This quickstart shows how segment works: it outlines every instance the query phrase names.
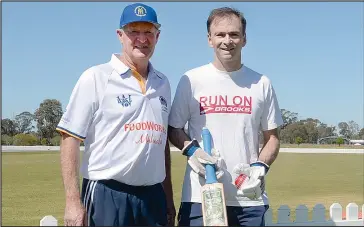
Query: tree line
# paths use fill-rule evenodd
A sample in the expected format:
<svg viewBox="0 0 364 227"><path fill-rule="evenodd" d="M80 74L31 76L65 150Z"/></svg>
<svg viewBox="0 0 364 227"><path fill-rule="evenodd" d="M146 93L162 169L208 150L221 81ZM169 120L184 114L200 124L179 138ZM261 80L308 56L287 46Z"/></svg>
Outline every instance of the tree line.
<svg viewBox="0 0 364 227"><path fill-rule="evenodd" d="M61 102L55 99L45 99L39 106L34 113L25 111L17 115L12 119L6 118L1 120L1 141L2 145L51 145L58 146L60 143L60 135L55 129L63 114L62 106ZM292 144L309 143L313 144L317 143L318 139L326 137L339 137L337 138L323 140L323 143L338 143L339 145L345 142L343 139L364 139L364 128L360 128L358 124L353 121L343 122L339 122L337 126L331 126L324 123L317 119L310 118L298 120L298 114L285 109L281 109L282 116L284 124L279 129L280 138L282 143Z"/></svg>
<svg viewBox="0 0 364 227"><path fill-rule="evenodd" d="M25 111L17 115L12 119L7 118L1 120L1 141L2 145L21 145L25 146L34 145L60 145L60 134L55 130L57 125L62 117L63 113L61 102L55 99L45 99L36 110L34 113L32 113Z"/></svg>
<svg viewBox="0 0 364 227"><path fill-rule="evenodd" d="M339 122L337 126L328 125L318 119L309 118L298 120L298 113L292 112L285 109L281 109L282 116L284 124L280 127L279 131L279 135L282 143L286 143L290 144L297 143L295 144L306 143L313 144L317 143L320 138L333 137L325 139L320 143L335 144L341 144L346 143L344 139L349 140L364 140L364 128L360 128L358 124L354 121L343 122Z"/></svg>

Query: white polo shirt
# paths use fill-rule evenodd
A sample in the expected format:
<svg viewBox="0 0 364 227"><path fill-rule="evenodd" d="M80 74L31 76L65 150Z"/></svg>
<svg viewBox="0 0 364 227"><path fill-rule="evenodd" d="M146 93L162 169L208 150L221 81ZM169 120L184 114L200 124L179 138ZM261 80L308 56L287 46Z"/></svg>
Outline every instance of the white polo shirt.
<svg viewBox="0 0 364 227"><path fill-rule="evenodd" d="M238 71L228 73L217 70L211 63L189 71L180 79L173 102L168 124L175 128L183 128L188 122L188 136L197 139L202 147L201 132L203 127L207 127L210 131L213 139L212 146L219 151L226 164L226 170L224 175L219 181L224 184L226 202L227 206L254 206L268 204L268 198L266 193L257 200L237 197L237 190L233 183L237 176L233 173L233 168L240 163L245 163L249 164L258 160L259 152L259 138L258 134L260 129L267 130L276 128L283 123L280 110L275 93L270 81L267 77L244 66ZM201 202L200 190L206 181L197 175L187 163L182 192L182 202Z"/></svg>
<svg viewBox="0 0 364 227"><path fill-rule="evenodd" d="M165 158L164 153L167 136L168 119L171 103L171 94L170 85L167 77L155 69L149 63L149 72L146 84L133 75L132 70L120 61L117 54L112 54L110 62L89 68L82 74L73 90L67 107L57 127L57 131L67 134L84 141L85 147L80 171L83 177L93 180L112 179L131 185L151 185L162 182L165 177Z"/></svg>

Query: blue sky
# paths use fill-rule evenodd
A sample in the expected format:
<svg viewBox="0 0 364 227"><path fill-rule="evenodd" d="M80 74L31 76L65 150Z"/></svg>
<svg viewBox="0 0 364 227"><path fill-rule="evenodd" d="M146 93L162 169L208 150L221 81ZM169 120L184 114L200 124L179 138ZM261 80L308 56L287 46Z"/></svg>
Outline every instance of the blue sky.
<svg viewBox="0 0 364 227"><path fill-rule="evenodd" d="M158 2L147 2L156 9L161 25L161 36L151 63L169 77L173 95L180 77L188 70L210 62L213 58L213 51L207 44L206 21L210 11L214 8L224 6L231 6L241 10L247 19L247 45L243 50L243 63L254 70L267 75L271 80L276 91L280 107L298 113L300 118L313 117L335 127L340 121L354 120L364 128L363 105L363 47L364 9L363 2L229 2L182 2L178 3ZM2 118L11 118L23 111L34 112L44 99L51 98L60 100L64 110L72 90L81 73L91 66L109 61L112 53L121 52L121 46L117 39L115 30L118 26L120 15L127 2L88 3L84 2L46 2L20 3L3 2L2 11Z"/></svg>

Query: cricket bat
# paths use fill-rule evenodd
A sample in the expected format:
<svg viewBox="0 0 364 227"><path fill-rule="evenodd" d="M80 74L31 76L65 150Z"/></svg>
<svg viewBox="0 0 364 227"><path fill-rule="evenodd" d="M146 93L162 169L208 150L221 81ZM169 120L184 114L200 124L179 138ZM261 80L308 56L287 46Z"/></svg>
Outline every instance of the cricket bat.
<svg viewBox="0 0 364 227"><path fill-rule="evenodd" d="M225 201L223 184L218 182L216 176L215 169L214 165L206 164L206 184L201 188L202 204L202 208L203 220L204 226L228 226L228 222L227 218ZM212 141L211 135L208 129L204 127L201 134L203 142L204 150L211 156L211 139Z"/></svg>

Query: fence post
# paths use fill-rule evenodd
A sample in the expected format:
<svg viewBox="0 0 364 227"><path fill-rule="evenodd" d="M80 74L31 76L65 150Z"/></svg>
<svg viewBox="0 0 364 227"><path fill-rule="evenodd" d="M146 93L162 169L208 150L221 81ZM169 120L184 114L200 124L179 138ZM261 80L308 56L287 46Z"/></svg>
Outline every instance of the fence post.
<svg viewBox="0 0 364 227"><path fill-rule="evenodd" d="M325 214L325 209L324 205L320 204L316 204L313 209L313 213L312 220L314 222L324 222L326 221Z"/></svg>
<svg viewBox="0 0 364 227"><path fill-rule="evenodd" d="M354 203L349 203L346 208L346 220L358 220L358 205Z"/></svg>
<svg viewBox="0 0 364 227"><path fill-rule="evenodd" d="M273 225L273 221L272 210L270 207L266 212L265 215L264 220L265 218L265 224L266 226L270 226Z"/></svg>
<svg viewBox="0 0 364 227"><path fill-rule="evenodd" d="M295 222L298 223L303 223L308 222L308 210L307 206L303 205L299 205L296 209L296 215Z"/></svg>
<svg viewBox="0 0 364 227"><path fill-rule="evenodd" d="M40 226L58 226L58 222L56 218L50 215L43 217L40 221Z"/></svg>
<svg viewBox="0 0 364 227"><path fill-rule="evenodd" d="M290 219L290 209L287 205L283 205L279 207L278 212L278 219L277 223L280 224L292 223Z"/></svg>
<svg viewBox="0 0 364 227"><path fill-rule="evenodd" d="M330 219L333 221L341 221L342 219L342 206L338 203L333 203L330 207Z"/></svg>

